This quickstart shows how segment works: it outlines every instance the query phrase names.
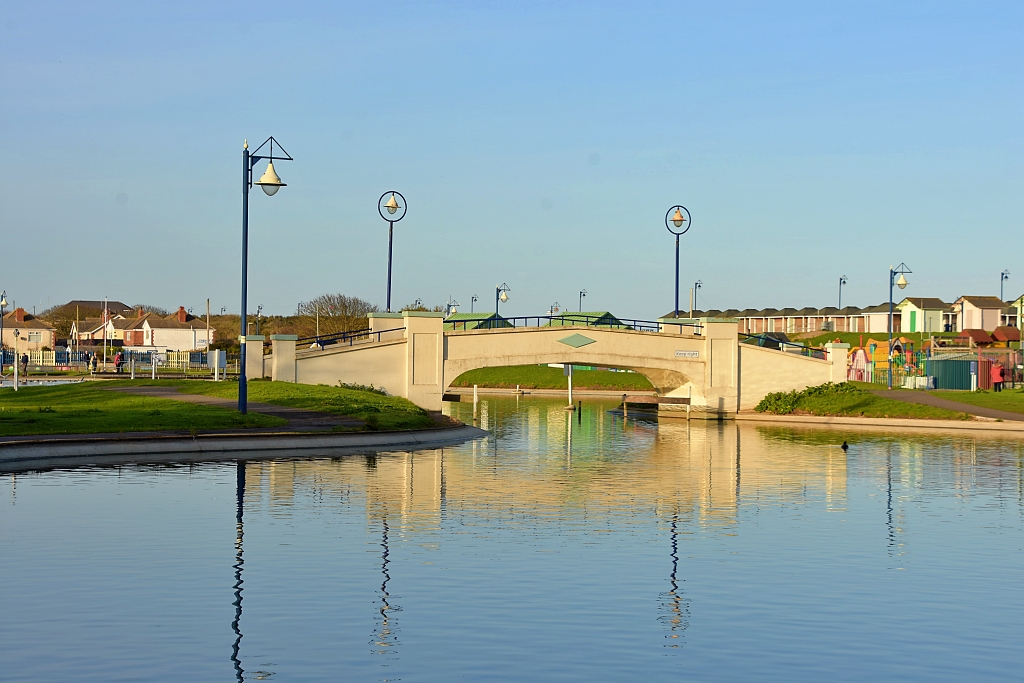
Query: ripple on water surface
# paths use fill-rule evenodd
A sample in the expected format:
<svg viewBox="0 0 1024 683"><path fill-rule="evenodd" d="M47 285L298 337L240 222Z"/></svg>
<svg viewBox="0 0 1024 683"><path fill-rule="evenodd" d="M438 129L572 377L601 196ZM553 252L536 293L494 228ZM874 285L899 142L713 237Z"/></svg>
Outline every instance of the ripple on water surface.
<svg viewBox="0 0 1024 683"><path fill-rule="evenodd" d="M576 416L554 400L489 398L478 407L478 419L493 436L453 448L330 458L67 470L10 476L0 492L0 680L230 680L587 680L1009 680L1024 663L1017 641L1024 629L1022 448L1019 442L962 435L879 434L747 425L625 422L594 401ZM469 422L473 406L455 403L450 412Z"/></svg>

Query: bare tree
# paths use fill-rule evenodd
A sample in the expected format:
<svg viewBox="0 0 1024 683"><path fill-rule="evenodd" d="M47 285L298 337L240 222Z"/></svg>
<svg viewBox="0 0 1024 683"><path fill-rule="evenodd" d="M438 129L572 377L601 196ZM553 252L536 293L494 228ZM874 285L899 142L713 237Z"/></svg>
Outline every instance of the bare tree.
<svg viewBox="0 0 1024 683"><path fill-rule="evenodd" d="M307 302L298 303L297 311L299 315L319 317L319 333L323 335L364 329L368 327L367 313L379 311L377 306L356 297L348 296L340 294L323 294Z"/></svg>

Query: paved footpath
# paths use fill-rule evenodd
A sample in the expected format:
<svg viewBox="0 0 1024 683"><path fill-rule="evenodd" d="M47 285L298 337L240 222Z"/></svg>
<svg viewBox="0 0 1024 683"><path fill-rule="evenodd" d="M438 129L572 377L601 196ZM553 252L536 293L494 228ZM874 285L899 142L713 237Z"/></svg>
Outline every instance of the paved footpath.
<svg viewBox="0 0 1024 683"><path fill-rule="evenodd" d="M870 390L873 394L882 397L909 403L919 404L966 413L977 416L1008 421L1024 421L1024 414L981 407L944 399L925 392L913 391Z"/></svg>
<svg viewBox="0 0 1024 683"><path fill-rule="evenodd" d="M329 413L306 410L257 402L248 402L248 411L283 418L289 422L282 428L275 428L275 431L307 431L330 430L336 426L360 428L366 423L357 418ZM106 390L206 405L236 409L238 400L178 392L177 387L163 386L139 386L135 387L115 387Z"/></svg>

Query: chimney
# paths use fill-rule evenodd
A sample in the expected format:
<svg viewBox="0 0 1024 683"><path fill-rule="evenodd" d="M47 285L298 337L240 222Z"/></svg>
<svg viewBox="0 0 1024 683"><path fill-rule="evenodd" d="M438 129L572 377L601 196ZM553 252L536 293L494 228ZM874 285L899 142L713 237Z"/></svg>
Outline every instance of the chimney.
<svg viewBox="0 0 1024 683"><path fill-rule="evenodd" d="M19 306L15 311L15 322L21 323L25 323L25 317L26 313L24 309Z"/></svg>
<svg viewBox="0 0 1024 683"><path fill-rule="evenodd" d="M140 306L137 310L137 318L142 318L145 313L144 309Z"/></svg>
<svg viewBox="0 0 1024 683"><path fill-rule="evenodd" d="M177 313L177 319L179 323L183 323L187 322L187 312L183 306L179 306Z"/></svg>

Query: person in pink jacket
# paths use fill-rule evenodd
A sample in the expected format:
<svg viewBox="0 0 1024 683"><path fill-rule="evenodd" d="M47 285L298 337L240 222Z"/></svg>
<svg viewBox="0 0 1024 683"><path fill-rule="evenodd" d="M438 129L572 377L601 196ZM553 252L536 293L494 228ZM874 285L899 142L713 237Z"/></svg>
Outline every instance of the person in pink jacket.
<svg viewBox="0 0 1024 683"><path fill-rule="evenodd" d="M1004 372L1002 364L994 361L991 366L990 374L993 391L998 392L1002 392L1003 378Z"/></svg>

